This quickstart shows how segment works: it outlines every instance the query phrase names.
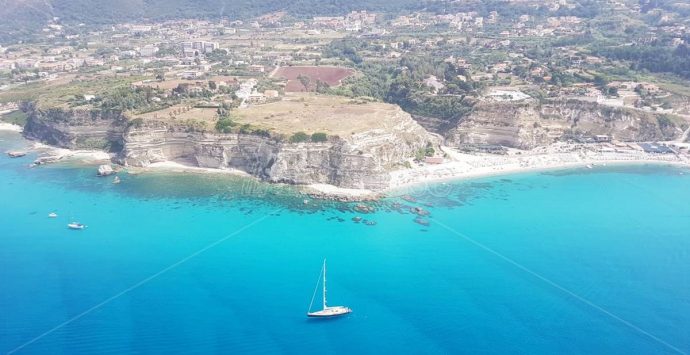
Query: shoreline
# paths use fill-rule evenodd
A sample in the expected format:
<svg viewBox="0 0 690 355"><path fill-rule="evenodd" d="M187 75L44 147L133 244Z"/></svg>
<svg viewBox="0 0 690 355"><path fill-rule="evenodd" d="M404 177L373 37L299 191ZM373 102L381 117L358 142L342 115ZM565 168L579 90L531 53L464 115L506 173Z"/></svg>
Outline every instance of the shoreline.
<svg viewBox="0 0 690 355"><path fill-rule="evenodd" d="M153 163L145 167L124 167L137 172L156 171L164 171L188 173L198 173L223 174L253 178L253 176L243 171L235 169L213 168L206 168L187 165L173 161L164 161Z"/></svg>
<svg viewBox="0 0 690 355"><path fill-rule="evenodd" d="M447 147L441 147L447 161L440 164L422 164L409 168L389 172L391 178L389 186L383 190L352 189L321 183L298 185L291 185L301 191L304 195L312 198L345 201L370 201L404 192L404 190L422 187L426 185L496 176L575 169L590 168L612 165L622 166L629 165L666 165L690 168L690 157L686 154L661 154L647 153L628 145L614 149L610 144L594 144L584 145L559 143L546 147L542 147L529 151L509 150L509 154L503 155L461 153ZM112 155L103 151L93 150L73 150L54 147L33 141L29 150L46 154L38 159L49 163L61 161L75 160L88 164L93 164L111 161ZM165 171L198 174L220 174L250 178L270 185L242 170L197 167L174 161L164 161L151 164L145 167L124 167L129 174L139 174L148 172ZM17 132L18 126L0 123L0 130L5 128Z"/></svg>
<svg viewBox="0 0 690 355"><path fill-rule="evenodd" d="M602 160L590 163L573 163L560 165L542 166L499 170L493 171L473 171L461 174L441 177L432 177L425 180L420 180L408 182L395 186L385 190L386 194L397 192L402 192L406 189L412 189L422 187L428 184L448 183L493 177L507 176L534 173L538 173L573 170L589 168L593 170L598 168L616 166L642 166L647 165L670 166L690 168L690 164L678 161L650 160Z"/></svg>
<svg viewBox="0 0 690 355"><path fill-rule="evenodd" d="M0 122L0 131L9 131L16 132L20 133L23 132L23 127L21 126L10 123L4 122Z"/></svg>
<svg viewBox="0 0 690 355"><path fill-rule="evenodd" d="M475 179L487 177L539 172L601 167L612 165L620 166L649 165L667 165L690 168L690 161L687 157L683 157L671 154L655 154L629 150L613 152L600 152L590 151L586 152L570 151L565 151L557 153L549 152L538 154L512 155L503 156L466 154L462 153L450 153L454 160L436 165L425 165L411 169L391 171L391 186L385 190L387 194L432 183L440 183L454 181ZM444 152L449 153L448 148Z"/></svg>

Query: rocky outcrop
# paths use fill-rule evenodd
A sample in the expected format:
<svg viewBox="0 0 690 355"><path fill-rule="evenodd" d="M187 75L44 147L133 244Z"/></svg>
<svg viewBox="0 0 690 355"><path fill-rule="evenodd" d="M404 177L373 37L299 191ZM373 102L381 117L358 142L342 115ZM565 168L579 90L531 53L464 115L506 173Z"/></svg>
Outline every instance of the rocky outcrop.
<svg viewBox="0 0 690 355"><path fill-rule="evenodd" d="M95 149L118 153L123 148L123 134L127 127L127 119L119 112L108 112L80 109L71 110L55 108L45 110L35 109L29 112L27 123L24 129L24 135L28 138L35 139L54 146L71 149Z"/></svg>
<svg viewBox="0 0 690 355"><path fill-rule="evenodd" d="M104 164L99 166L97 172L97 176L101 176L102 177L111 175L115 173L115 172L109 164Z"/></svg>
<svg viewBox="0 0 690 355"><path fill-rule="evenodd" d="M597 135L606 135L621 141L644 141L667 140L677 138L682 132L665 116L633 109L616 108L595 103L575 100L553 100L540 103L535 101L521 102L484 102L476 104L472 112L444 135L448 145L477 144L499 145L524 149L528 149L575 137L591 137Z"/></svg>
<svg viewBox="0 0 690 355"><path fill-rule="evenodd" d="M190 132L184 127L180 127L161 122L149 121L139 127L132 127L125 133L121 162L126 165L143 166L156 162L172 160L207 168L229 168L238 169L268 181L301 184L324 183L342 187L378 190L388 187L390 170L403 162L429 143L438 144L439 139L429 134L412 120L410 116L400 112L400 123L391 129L367 131L346 138L334 137L323 143L290 143L263 136L244 134L222 134L199 132Z"/></svg>

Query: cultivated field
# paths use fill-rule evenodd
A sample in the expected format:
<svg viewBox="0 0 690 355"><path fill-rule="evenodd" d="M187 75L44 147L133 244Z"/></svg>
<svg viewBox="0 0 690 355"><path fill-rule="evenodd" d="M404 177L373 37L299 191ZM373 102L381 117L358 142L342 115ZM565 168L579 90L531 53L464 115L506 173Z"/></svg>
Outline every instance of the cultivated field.
<svg viewBox="0 0 690 355"><path fill-rule="evenodd" d="M286 92L302 92L307 91L302 83L298 78L304 76L309 78L309 90L313 90L316 86L317 81L321 81L326 83L330 86L336 86L340 84L343 79L355 73L352 69L339 67L317 66L294 66L292 67L282 67L278 69L273 73L273 77L286 79L288 80L286 88Z"/></svg>

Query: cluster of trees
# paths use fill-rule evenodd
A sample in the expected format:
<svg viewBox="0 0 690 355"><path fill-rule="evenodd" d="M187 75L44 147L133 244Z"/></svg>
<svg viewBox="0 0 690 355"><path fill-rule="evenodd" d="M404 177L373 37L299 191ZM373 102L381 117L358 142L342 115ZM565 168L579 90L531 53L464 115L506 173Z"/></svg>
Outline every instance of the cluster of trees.
<svg viewBox="0 0 690 355"><path fill-rule="evenodd" d="M471 111L473 102L469 97L474 96L484 88L484 84L472 81L470 75L465 69L431 56L406 56L400 59L396 65L381 63L366 62L358 63L350 58L349 54L361 48L366 48L366 44L362 44L354 38L333 42L326 51L326 56L336 56L344 60L352 62L361 74L347 79L341 87L320 91L340 95L352 97L370 97L398 105L404 110L412 114L438 118L450 121L456 121ZM445 87L439 91L437 95L432 95L429 88L423 84L423 80L433 75L445 83Z"/></svg>
<svg viewBox="0 0 690 355"><path fill-rule="evenodd" d="M143 110L157 108L161 107L159 103L152 99L161 91L150 87L144 87L132 88L126 87L117 87L102 94L93 99L91 103L99 107L104 110L117 110L122 111ZM75 104L80 104L84 99L82 95L81 97L74 101Z"/></svg>
<svg viewBox="0 0 690 355"><path fill-rule="evenodd" d="M294 143L310 142L308 141L315 142L315 143L328 141L328 134L321 132L317 132L310 135L304 132L300 131L295 133L289 138L289 142Z"/></svg>
<svg viewBox="0 0 690 355"><path fill-rule="evenodd" d="M620 46L595 48L595 54L615 60L620 60L629 61L632 70L647 70L651 72L662 72L674 74L686 79L690 79L690 47L684 44L682 44L675 48L664 46Z"/></svg>

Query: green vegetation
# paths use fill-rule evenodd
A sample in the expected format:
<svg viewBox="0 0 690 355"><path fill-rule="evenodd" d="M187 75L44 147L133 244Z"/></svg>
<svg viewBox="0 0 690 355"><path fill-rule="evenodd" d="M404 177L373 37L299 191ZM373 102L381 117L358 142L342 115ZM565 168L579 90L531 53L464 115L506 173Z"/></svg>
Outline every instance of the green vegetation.
<svg viewBox="0 0 690 355"><path fill-rule="evenodd" d="M326 133L320 132L316 132L311 135L311 141L314 142L324 142L328 141L328 136Z"/></svg>
<svg viewBox="0 0 690 355"><path fill-rule="evenodd" d="M236 123L228 117L223 117L225 118L221 118L216 122L215 127L216 130L221 133L232 133L232 129L238 124Z"/></svg>
<svg viewBox="0 0 690 355"><path fill-rule="evenodd" d="M138 117L129 121L129 125L135 127L135 128L139 128L143 125L144 121L142 118Z"/></svg>
<svg viewBox="0 0 690 355"><path fill-rule="evenodd" d="M22 85L11 90L0 92L0 103L26 101L33 101L37 103L39 107L51 107L64 106L71 102L75 101L75 98L88 94L99 96L112 91L118 88L129 87L132 82L138 81L143 79L143 77L135 76L129 77L103 77L83 79L75 79L67 83L60 84L40 82L42 83L31 83L26 85Z"/></svg>
<svg viewBox="0 0 690 355"><path fill-rule="evenodd" d="M28 116L27 114L19 110L2 115L0 115L0 121L13 124L15 125L24 126L26 123Z"/></svg>
<svg viewBox="0 0 690 355"><path fill-rule="evenodd" d="M400 59L398 68L389 65L374 63L367 63L356 66L362 74L346 80L341 87L331 89L326 91L334 94L352 97L372 97L390 103L397 104L404 110L412 114L438 118L449 121L456 121L471 111L474 101L470 98L478 95L485 84L468 80L464 69L460 69L449 63L428 57L420 58L405 58ZM440 90L439 95L432 95L429 88L421 82L431 74L447 81L444 89ZM460 76L466 79L461 81Z"/></svg>
<svg viewBox="0 0 690 355"><path fill-rule="evenodd" d="M686 79L690 79L690 48L683 43L674 49L671 47L658 45L654 46L650 45L640 46L618 46L595 48L594 52L599 55L616 60L622 60L630 62L630 68L635 71L644 70L659 73L672 73L677 75Z"/></svg>
<svg viewBox="0 0 690 355"><path fill-rule="evenodd" d="M289 139L289 143L298 143L305 142L309 141L310 137L309 135L304 132L295 132Z"/></svg>
<svg viewBox="0 0 690 355"><path fill-rule="evenodd" d="M423 161L425 157L430 157L434 156L435 152L435 150L430 142L428 142L425 148L421 148L416 151L415 154L415 158L413 158L417 161Z"/></svg>

